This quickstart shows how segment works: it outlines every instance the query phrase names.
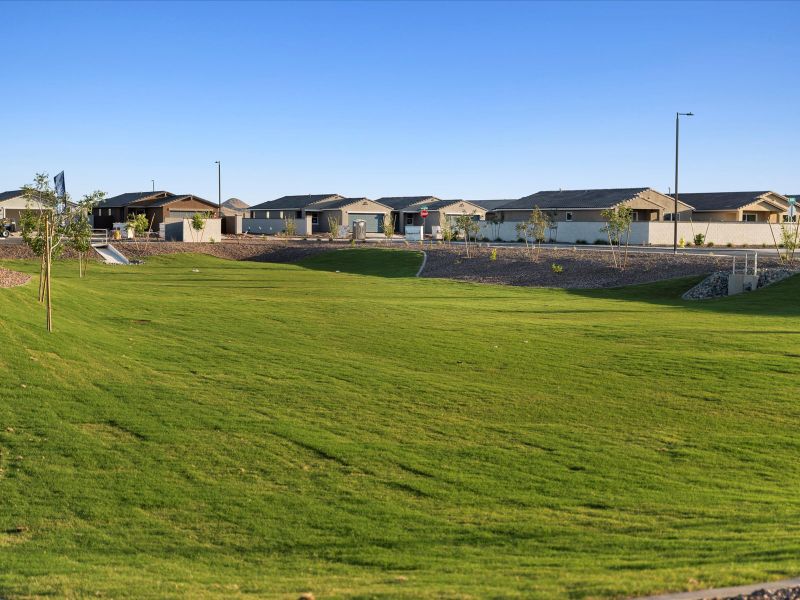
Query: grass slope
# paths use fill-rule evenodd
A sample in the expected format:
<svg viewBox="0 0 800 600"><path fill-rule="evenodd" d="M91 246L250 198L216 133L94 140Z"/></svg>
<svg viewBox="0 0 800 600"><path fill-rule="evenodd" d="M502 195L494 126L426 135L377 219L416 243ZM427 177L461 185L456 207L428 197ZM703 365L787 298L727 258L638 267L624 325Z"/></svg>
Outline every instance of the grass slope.
<svg viewBox="0 0 800 600"><path fill-rule="evenodd" d="M689 281L589 292L487 286L410 278L419 264L419 254L358 249L307 260L305 266L232 262L192 254L153 258L141 267L94 267L82 282L73 263L59 264L55 272L55 334L46 335L42 310L35 301L36 283L0 292L0 598L99 596L121 598L292 598L309 589L320 598L597 598L777 578L800 573L800 486L798 278L746 296L689 305L676 299ZM33 263L5 263L35 273Z"/></svg>

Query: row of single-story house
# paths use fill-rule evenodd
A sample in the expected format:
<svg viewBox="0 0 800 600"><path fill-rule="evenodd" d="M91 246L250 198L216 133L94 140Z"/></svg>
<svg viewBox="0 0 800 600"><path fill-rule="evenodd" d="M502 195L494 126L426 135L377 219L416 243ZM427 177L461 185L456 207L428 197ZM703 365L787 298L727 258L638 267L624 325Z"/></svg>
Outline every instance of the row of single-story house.
<svg viewBox="0 0 800 600"><path fill-rule="evenodd" d="M542 191L514 200L449 200L431 196L383 197L373 200L366 198L346 198L337 194L283 196L251 207L248 216L252 224L263 224L262 232L275 233L284 230L286 219L291 218L299 225L298 231L304 234L328 232L331 221L350 228L355 220L366 220L368 233L382 233L384 220L391 216L395 232L402 234L407 226L424 226L428 235L446 219L455 219L458 215L472 214L477 221L518 222L528 220L535 207L544 211L553 222L601 222L603 211L622 206L631 207L634 221L659 222L667 221L779 223L790 219L791 203L789 197L771 191L716 193L689 193L680 195L676 214L674 197L646 187L606 189ZM427 209L427 217L423 219L420 212Z"/></svg>

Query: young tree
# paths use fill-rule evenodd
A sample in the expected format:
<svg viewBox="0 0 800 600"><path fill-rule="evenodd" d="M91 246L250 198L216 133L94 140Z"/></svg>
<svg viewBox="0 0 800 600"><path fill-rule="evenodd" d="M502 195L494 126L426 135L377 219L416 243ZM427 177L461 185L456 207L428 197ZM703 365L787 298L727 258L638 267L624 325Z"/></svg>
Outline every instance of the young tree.
<svg viewBox="0 0 800 600"><path fill-rule="evenodd" d="M466 256L469 258L469 245L471 236L476 236L480 230L480 226L474 219L475 213L473 213L458 215L456 218L456 226L457 230L463 232L465 243Z"/></svg>
<svg viewBox="0 0 800 600"><path fill-rule="evenodd" d="M195 212L190 221L190 225L193 232L192 237L194 241L202 242L206 223L208 219L212 216L210 212L205 212L203 213Z"/></svg>
<svg viewBox="0 0 800 600"><path fill-rule="evenodd" d="M332 215L327 218L329 229L329 236L330 240L338 239L339 235L339 231L340 223L338 216Z"/></svg>
<svg viewBox="0 0 800 600"><path fill-rule="evenodd" d="M297 227L296 223L295 218L291 216L287 216L284 220L284 233L287 238L294 237L297 232Z"/></svg>
<svg viewBox="0 0 800 600"><path fill-rule="evenodd" d="M442 220L440 224L442 238L445 243L449 246L454 238L455 234L453 223L450 218L445 215Z"/></svg>
<svg viewBox="0 0 800 600"><path fill-rule="evenodd" d="M39 173L35 176L33 184L23 186L23 193L28 205L21 221L23 241L41 258L40 275L39 300L46 303L46 322L47 330L52 332L52 301L51 286L52 260L62 253L65 242L70 242L74 223L81 218L81 212L86 209L80 205L74 206L69 202L69 196L58 197L51 185L48 174ZM81 225L82 229L85 235L85 225ZM91 196L100 195L100 192L96 192Z"/></svg>
<svg viewBox="0 0 800 600"><path fill-rule="evenodd" d="M394 235L394 221L392 213L384 216L383 223L383 232L387 243L390 242Z"/></svg>
<svg viewBox="0 0 800 600"><path fill-rule="evenodd" d="M500 236L500 228L504 221L504 214L501 210L500 212L495 212L490 214L489 218L487 219L490 225L490 229L493 241L499 240Z"/></svg>
<svg viewBox="0 0 800 600"><path fill-rule="evenodd" d="M601 229L607 233L614 266L623 270L626 266L629 242L630 232L633 219L633 210L627 206L622 205L615 208L603 210L601 214L607 224ZM625 246L624 255L622 252L622 244L623 234L625 237Z"/></svg>
<svg viewBox="0 0 800 600"><path fill-rule="evenodd" d="M78 253L79 277L84 277L88 266L90 253L91 253L92 225L90 221L90 217L93 207L105 197L105 193L100 191L96 191L92 193L84 196L74 209L72 221L68 224L68 244Z"/></svg>
<svg viewBox="0 0 800 600"><path fill-rule="evenodd" d="M540 250L540 244L544 241L547 229L551 223L549 215L540 210L538 206L535 206L528 220L516 224L515 228L519 237L524 239L526 246L526 252L532 257L532 250L536 249L536 257L538 258Z"/></svg>

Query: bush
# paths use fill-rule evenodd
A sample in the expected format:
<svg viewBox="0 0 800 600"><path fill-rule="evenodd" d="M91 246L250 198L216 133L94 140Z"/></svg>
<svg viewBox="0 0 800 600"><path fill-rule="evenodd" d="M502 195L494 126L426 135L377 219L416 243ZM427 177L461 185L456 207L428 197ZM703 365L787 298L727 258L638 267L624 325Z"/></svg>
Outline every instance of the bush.
<svg viewBox="0 0 800 600"><path fill-rule="evenodd" d="M563 266L559 264L553 263L551 267L552 272L558 274L563 272Z"/></svg>
<svg viewBox="0 0 800 600"><path fill-rule="evenodd" d="M526 240L524 238L520 237L518 237L517 240L518 243L524 243Z"/></svg>
<svg viewBox="0 0 800 600"><path fill-rule="evenodd" d="M699 233L694 236L694 245L699 246L697 247L703 246L703 245L705 241L705 235L701 233Z"/></svg>
<svg viewBox="0 0 800 600"><path fill-rule="evenodd" d="M730 242L729 241L726 245L726 247L731 248L733 247L733 244Z"/></svg>
<svg viewBox="0 0 800 600"><path fill-rule="evenodd" d="M594 241L594 245L608 245L608 240L599 238Z"/></svg>
<svg viewBox="0 0 800 600"><path fill-rule="evenodd" d="M708 247L713 247L714 245L714 243L712 242L707 242L706 245Z"/></svg>
<svg viewBox="0 0 800 600"><path fill-rule="evenodd" d="M491 250L490 259L492 261L496 261L497 259L497 250L498 249L494 248Z"/></svg>
<svg viewBox="0 0 800 600"><path fill-rule="evenodd" d="M582 245L584 245L588 244L587 240L583 239L577 239L575 242L575 244Z"/></svg>

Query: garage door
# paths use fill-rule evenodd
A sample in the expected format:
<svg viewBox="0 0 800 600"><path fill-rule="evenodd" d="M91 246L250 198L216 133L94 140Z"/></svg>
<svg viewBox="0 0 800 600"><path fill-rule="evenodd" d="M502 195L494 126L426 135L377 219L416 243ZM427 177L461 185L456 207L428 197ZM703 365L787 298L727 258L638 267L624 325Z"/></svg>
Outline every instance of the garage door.
<svg viewBox="0 0 800 600"><path fill-rule="evenodd" d="M349 213L348 227L352 230L353 222L357 220L362 220L366 222L366 233L378 233L383 232L383 222L384 214L380 213Z"/></svg>

